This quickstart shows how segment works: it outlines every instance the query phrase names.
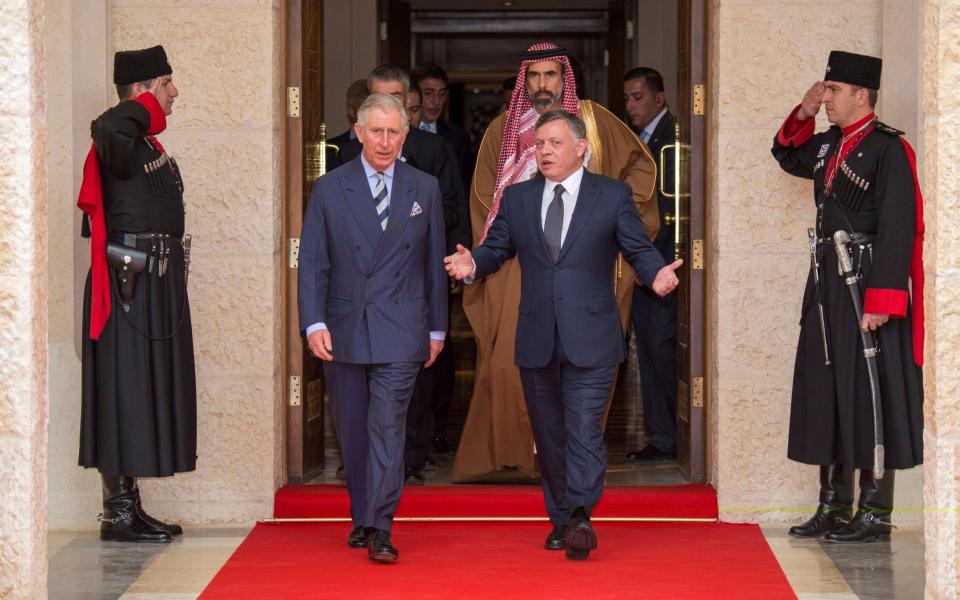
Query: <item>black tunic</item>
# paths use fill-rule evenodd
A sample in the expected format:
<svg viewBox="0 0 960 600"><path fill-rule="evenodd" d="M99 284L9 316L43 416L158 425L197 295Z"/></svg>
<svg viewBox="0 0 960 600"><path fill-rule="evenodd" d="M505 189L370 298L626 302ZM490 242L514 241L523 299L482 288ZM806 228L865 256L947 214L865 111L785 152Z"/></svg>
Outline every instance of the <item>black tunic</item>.
<svg viewBox="0 0 960 600"><path fill-rule="evenodd" d="M796 176L814 180L814 198L817 205L817 237L830 240L838 228L875 236L871 248L852 244L854 265L860 276L861 294L869 294L865 312L891 313L891 319L878 330L878 357L885 440L885 466L888 470L909 468L922 463L922 370L914 361L908 279L917 218L914 171L897 131L877 122L841 163L829 195L825 190L825 173L843 135L836 125L825 132L788 141L784 129L775 137L772 152L784 170ZM832 366L825 365L813 277L808 275L800 319L801 328L796 358L789 432L788 455L792 460L817 465L841 464L866 469L873 467L873 436L871 395L858 323L848 289L839 274L834 246L821 244L819 271ZM897 315L894 298L903 301L902 316Z"/></svg>
<svg viewBox="0 0 960 600"><path fill-rule="evenodd" d="M150 113L139 103L126 100L103 114L90 125L101 172L106 229L111 240L121 233L169 233L169 265L161 278L158 261L138 275L133 302L128 313L120 304L114 272L110 269L111 313L98 340L90 339L91 280L88 274L84 295L82 378L82 403L79 465L98 468L102 474L157 477L196 469L196 386L191 322L184 278L184 260L180 240L184 233L184 210L181 179L173 161L148 176L143 166L162 157L162 153L146 134L150 124ZM160 249L157 241L138 240L137 247L154 253Z"/></svg>

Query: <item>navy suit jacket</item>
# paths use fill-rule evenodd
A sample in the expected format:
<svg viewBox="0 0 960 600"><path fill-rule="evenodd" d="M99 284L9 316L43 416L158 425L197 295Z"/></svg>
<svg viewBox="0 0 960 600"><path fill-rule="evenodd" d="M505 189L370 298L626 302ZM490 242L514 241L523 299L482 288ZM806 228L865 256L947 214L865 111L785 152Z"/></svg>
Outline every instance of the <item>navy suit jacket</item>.
<svg viewBox="0 0 960 600"><path fill-rule="evenodd" d="M398 161L395 168L390 201L390 214L386 231L381 228L363 165L358 157L318 179L313 188L303 226L299 259L298 298L301 331L318 322L324 322L331 333L334 361L363 364L423 361L429 359L429 331L447 331L447 276L443 263L445 252L445 235L442 200L436 178Z"/></svg>
<svg viewBox="0 0 960 600"><path fill-rule="evenodd" d="M506 187L498 214L483 244L473 251L477 280L498 271L503 262L517 255L521 266L521 294L516 340L515 363L522 368L541 368L551 360L554 350L554 332L558 331L568 359L579 367L615 366L625 359L625 336L621 326L615 293L613 275L618 252L622 252L643 282L650 286L665 262L648 240L629 187L623 182L586 171L583 176L575 209L557 261L550 256L543 234L540 215L545 179L541 177Z"/></svg>

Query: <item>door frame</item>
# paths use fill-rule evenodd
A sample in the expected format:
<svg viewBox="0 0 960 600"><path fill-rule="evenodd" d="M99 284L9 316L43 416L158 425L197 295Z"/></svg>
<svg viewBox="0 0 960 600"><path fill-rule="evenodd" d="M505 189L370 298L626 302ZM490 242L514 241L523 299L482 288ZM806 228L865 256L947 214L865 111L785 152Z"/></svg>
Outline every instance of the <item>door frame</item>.
<svg viewBox="0 0 960 600"><path fill-rule="evenodd" d="M281 388L283 445L285 452L282 468L282 482L300 482L302 475L295 466L303 463L303 404L291 407L289 385L290 375L302 375L303 342L299 328L296 299L297 292L296 269L288 268L288 245L290 238L299 234L302 224L300 202L303 192L303 138L301 120L287 115L287 90L291 87L302 88L302 0L282 0L280 7L280 29L283 123L280 128L281 148L280 167L283 173L281 180L281 247L280 258L282 274L281 307L284 341L280 344L283 373ZM704 247L704 268L695 270L690 266L690 375L704 378L702 406L690 406L690 427L693 434L690 470L684 474L692 481L705 481L710 479L710 423L706 416L712 411L710 390L712 383L706 370L708 347L706 343L708 304L705 282L706 265L711 257ZM706 209L708 141L707 122L709 112L704 109L704 115L690 117L690 191L699 201L690 203L690 239L706 240ZM690 3L690 22L685 30L690 36L690 82L705 86L704 103L710 98L707 33L711 12L708 0L683 0ZM689 115L692 111L692 90L678 90L678 99L687 98Z"/></svg>

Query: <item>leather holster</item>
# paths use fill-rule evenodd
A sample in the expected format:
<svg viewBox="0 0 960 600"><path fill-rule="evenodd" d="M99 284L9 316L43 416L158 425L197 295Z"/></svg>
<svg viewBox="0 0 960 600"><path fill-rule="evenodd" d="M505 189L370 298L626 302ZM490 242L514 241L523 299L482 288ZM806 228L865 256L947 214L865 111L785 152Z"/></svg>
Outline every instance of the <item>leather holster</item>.
<svg viewBox="0 0 960 600"><path fill-rule="evenodd" d="M107 263L116 272L119 294L124 310L129 310L129 306L133 301L137 274L147 266L148 255L147 251L115 242L107 241Z"/></svg>

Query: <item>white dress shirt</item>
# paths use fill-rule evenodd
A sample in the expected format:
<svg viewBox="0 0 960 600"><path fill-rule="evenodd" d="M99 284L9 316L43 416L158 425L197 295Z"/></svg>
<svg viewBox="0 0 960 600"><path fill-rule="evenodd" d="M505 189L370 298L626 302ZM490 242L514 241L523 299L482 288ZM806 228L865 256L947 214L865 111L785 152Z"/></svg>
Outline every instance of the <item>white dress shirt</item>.
<svg viewBox="0 0 960 600"><path fill-rule="evenodd" d="M577 201L582 180L584 169L581 167L565 179L559 182L546 178L541 205L541 228L544 227L548 209L554 198L554 190L557 184L563 185L564 191L562 195L563 205L563 218L561 234L561 248L565 239Z"/></svg>
<svg viewBox="0 0 960 600"><path fill-rule="evenodd" d="M664 108L640 133L641 138L644 143L648 143L657 127L660 122L667 112L667 108Z"/></svg>

